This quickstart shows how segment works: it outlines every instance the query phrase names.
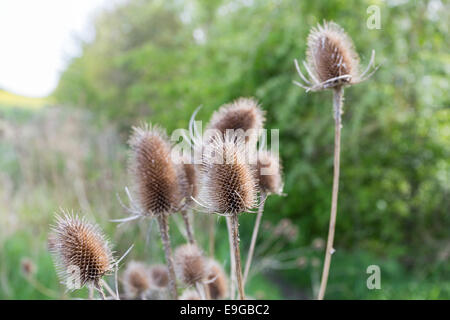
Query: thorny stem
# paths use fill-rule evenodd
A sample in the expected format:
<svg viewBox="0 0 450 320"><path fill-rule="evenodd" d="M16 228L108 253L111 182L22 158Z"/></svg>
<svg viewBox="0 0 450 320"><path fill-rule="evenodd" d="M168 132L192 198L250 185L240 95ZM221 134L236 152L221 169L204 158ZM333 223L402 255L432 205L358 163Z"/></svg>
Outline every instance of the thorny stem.
<svg viewBox="0 0 450 320"><path fill-rule="evenodd" d="M187 211L186 210L182 210L181 213L182 216L185 224L186 226L186 231L189 243L192 244L196 243L195 242L193 235L192 225L191 224L189 219L189 215Z"/></svg>
<svg viewBox="0 0 450 320"><path fill-rule="evenodd" d="M171 247L170 242L169 229L167 215L163 214L158 216L158 222L165 253L165 256L168 268L169 274L169 285L172 297L172 299L177 300L178 298L175 274Z"/></svg>
<svg viewBox="0 0 450 320"><path fill-rule="evenodd" d="M255 246L259 229L262 218L264 207L264 202L261 202L261 203L258 209L258 212L253 231L252 236L251 242L249 250L247 257L244 274L244 285L246 283L252 260L254 253ZM265 193L261 191L260 198L260 199L264 199L265 197Z"/></svg>
<svg viewBox="0 0 450 320"><path fill-rule="evenodd" d="M209 253L210 257L214 258L215 244L215 217L213 216L211 216L208 221L209 241Z"/></svg>
<svg viewBox="0 0 450 320"><path fill-rule="evenodd" d="M238 227L239 229L238 219L238 215L239 214L235 213L231 215L232 234L233 238L233 245L235 260L235 270L240 298L241 300L245 300L245 296L242 275L241 264L241 260L239 246L239 232Z"/></svg>
<svg viewBox="0 0 450 320"><path fill-rule="evenodd" d="M235 258L233 248L233 243L232 226L231 219L230 217L226 217L226 219L228 234L230 253L230 299L234 301L235 289L236 278L235 267Z"/></svg>
<svg viewBox="0 0 450 320"><path fill-rule="evenodd" d="M341 124L341 118L343 103L343 87L336 87L333 92L333 102L335 125L334 159L334 174L333 178L332 201L329 227L327 245L320 287L318 296L318 300L323 300L325 294L328 278L331 260L331 257L334 251L333 246L337 212L338 193L339 183L340 159L340 146Z"/></svg>

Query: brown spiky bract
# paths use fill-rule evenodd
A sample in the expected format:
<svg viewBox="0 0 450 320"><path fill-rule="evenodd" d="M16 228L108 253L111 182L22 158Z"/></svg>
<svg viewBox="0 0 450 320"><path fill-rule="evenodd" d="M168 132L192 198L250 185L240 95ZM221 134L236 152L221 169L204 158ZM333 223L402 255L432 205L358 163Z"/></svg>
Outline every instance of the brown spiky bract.
<svg viewBox="0 0 450 320"><path fill-rule="evenodd" d="M330 79L345 75L349 75L352 77L335 80L334 85L341 84L350 84L358 82L360 73L359 66L359 57L355 50L353 41L339 25L333 22L324 22L323 25L318 24L317 28L312 28L307 40L307 62L310 67L313 74L320 82L324 82Z"/></svg>
<svg viewBox="0 0 450 320"><path fill-rule="evenodd" d="M269 151L259 151L256 168L257 178L259 183L259 187L260 191L266 194L281 194L282 192L283 186L281 174L281 166L279 158L275 156Z"/></svg>
<svg viewBox="0 0 450 320"><path fill-rule="evenodd" d="M211 299L218 300L225 299L227 294L227 279L225 273L223 269L217 261L211 260L209 264L209 268L207 280L207 286Z"/></svg>
<svg viewBox="0 0 450 320"><path fill-rule="evenodd" d="M164 288L168 286L169 282L169 275L167 267L163 265L154 265L152 266L151 266L149 271L150 273L150 277L153 285L159 288Z"/></svg>
<svg viewBox="0 0 450 320"><path fill-rule="evenodd" d="M49 239L52 239L52 244L50 250L54 258L58 273L63 283L70 275L73 282L79 283L80 288L86 284L92 284L98 287L100 279L112 269L114 265L114 260L110 246L98 225L89 222L83 217L81 218L76 215L63 211L61 215L56 215L56 225L52 227Z"/></svg>
<svg viewBox="0 0 450 320"><path fill-rule="evenodd" d="M248 162L245 145L242 141L236 141L226 138L216 136L214 140L206 146L202 162L201 173L201 180L199 196L199 203L203 206L210 212L228 215L237 214L248 211L256 206L257 183L255 177L255 172L253 167Z"/></svg>
<svg viewBox="0 0 450 320"><path fill-rule="evenodd" d="M137 194L139 204L145 216L153 216L166 215L177 211L181 204L183 197L182 187L180 184L180 175L179 170L173 162L171 158L171 146L166 135L160 128L154 126L147 125L133 128L133 133L129 141L132 152L129 168L133 178L135 190Z"/></svg>
<svg viewBox="0 0 450 320"><path fill-rule="evenodd" d="M264 124L265 119L264 112L261 108L256 99L252 98L245 98L241 97L229 104L226 104L219 108L212 116L207 129L215 129L220 131L225 136L227 128L235 130L241 129L245 132L251 129L257 131L262 129ZM248 136L245 140L248 141Z"/></svg>
<svg viewBox="0 0 450 320"><path fill-rule="evenodd" d="M132 298L139 298L143 296L147 291L151 289L151 284L150 275L147 267L144 263L132 261L127 264L127 268L125 270L123 278L124 287L127 297Z"/></svg>
<svg viewBox="0 0 450 320"><path fill-rule="evenodd" d="M180 246L176 249L174 254L175 264L175 270L178 278L184 283L191 286L202 282L206 279L207 275L207 264L203 255L202 251L194 244L187 244Z"/></svg>

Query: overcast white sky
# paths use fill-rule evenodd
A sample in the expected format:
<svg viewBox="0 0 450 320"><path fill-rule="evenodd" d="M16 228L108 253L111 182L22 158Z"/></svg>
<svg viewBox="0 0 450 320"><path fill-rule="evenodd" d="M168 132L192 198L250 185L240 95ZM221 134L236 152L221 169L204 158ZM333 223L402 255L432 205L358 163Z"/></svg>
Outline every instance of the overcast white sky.
<svg viewBox="0 0 450 320"><path fill-rule="evenodd" d="M92 32L92 16L101 8L111 4L112 0L0 0L0 89L5 89L12 92L28 96L46 96L56 87L60 74L69 59L79 53L76 38L88 39Z"/></svg>

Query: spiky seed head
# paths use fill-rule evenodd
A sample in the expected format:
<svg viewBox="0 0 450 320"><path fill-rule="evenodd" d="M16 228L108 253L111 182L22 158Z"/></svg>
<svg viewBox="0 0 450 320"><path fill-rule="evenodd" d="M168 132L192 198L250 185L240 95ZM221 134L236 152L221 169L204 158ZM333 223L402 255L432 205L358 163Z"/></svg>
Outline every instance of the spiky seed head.
<svg viewBox="0 0 450 320"><path fill-rule="evenodd" d="M188 285L195 285L195 283L199 283L204 281L207 276L207 264L202 252L195 244L186 244L178 247L175 251L174 257L175 263L175 270L177 277L184 283Z"/></svg>
<svg viewBox="0 0 450 320"><path fill-rule="evenodd" d="M147 267L144 263L135 261L130 261L127 266L124 272L123 279L124 287L127 297L132 298L139 298L149 290L151 289L151 284L150 275Z"/></svg>
<svg viewBox="0 0 450 320"><path fill-rule="evenodd" d="M258 190L254 167L250 165L246 150L245 145L242 141L236 141L216 135L214 139L210 144L206 145L204 154L202 159L200 191L199 192L199 203L206 208L209 212L229 215L241 213L250 210L256 206L256 195Z"/></svg>
<svg viewBox="0 0 450 320"><path fill-rule="evenodd" d="M330 79L349 74L352 78L342 78L333 82L335 86L341 84L350 84L358 82L360 73L359 61L359 57L355 50L353 41L339 25L333 22L325 22L321 25L319 24L317 28L312 28L307 40L307 62L313 74L320 82L324 82Z"/></svg>
<svg viewBox="0 0 450 320"><path fill-rule="evenodd" d="M50 249L53 256L59 277L64 284L68 284L67 280L70 276L71 283L79 284L79 287L72 287L68 289L78 289L87 284L93 284L98 286L100 279L112 269L114 265L114 260L109 243L103 234L99 226L89 222L83 217L78 216L63 210L61 215L56 215L56 223L51 229L51 234L49 238L53 240Z"/></svg>
<svg viewBox="0 0 450 320"><path fill-rule="evenodd" d="M260 191L269 194L281 194L282 192L283 186L281 174L281 166L279 158L274 155L268 151L259 151L256 168L257 178L259 183L259 187Z"/></svg>
<svg viewBox="0 0 450 320"><path fill-rule="evenodd" d="M225 299L227 294L227 278L225 273L221 265L216 261L210 259L209 264L207 281L208 285L208 288L211 299L218 300Z"/></svg>
<svg viewBox="0 0 450 320"><path fill-rule="evenodd" d="M168 286L169 282L169 274L168 269L166 266L162 265L152 265L149 270L151 279L153 285L159 288L164 288Z"/></svg>
<svg viewBox="0 0 450 320"><path fill-rule="evenodd" d="M215 129L220 131L224 135L226 134L226 130L229 129L236 130L241 129L245 132L251 129L255 130L255 134L254 137L258 138L258 134L263 127L265 119L264 112L255 98L247 98L241 97L231 103L224 105L214 112L207 129ZM246 137L246 141L249 141L249 137Z"/></svg>
<svg viewBox="0 0 450 320"><path fill-rule="evenodd" d="M129 141L132 151L129 168L133 179L135 192L137 193L138 202L145 216L156 216L164 214L170 214L178 210L181 204L183 197L182 187L179 182L180 172L171 159L171 146L164 131L156 126L145 125L141 127L133 127L133 133Z"/></svg>
<svg viewBox="0 0 450 320"><path fill-rule="evenodd" d="M179 299L182 300L201 300L201 298L198 293L194 290L190 289L186 289L182 294Z"/></svg>

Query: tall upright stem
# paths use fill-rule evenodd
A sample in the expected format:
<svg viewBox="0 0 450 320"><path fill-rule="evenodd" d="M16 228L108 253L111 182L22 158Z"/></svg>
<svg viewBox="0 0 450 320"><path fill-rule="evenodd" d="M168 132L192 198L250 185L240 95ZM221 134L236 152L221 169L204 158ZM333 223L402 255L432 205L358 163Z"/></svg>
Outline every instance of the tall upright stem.
<svg viewBox="0 0 450 320"><path fill-rule="evenodd" d="M333 179L332 200L330 218L328 236L325 258L319 292L318 296L318 300L323 300L325 294L328 278L331 260L331 257L334 251L333 246L337 212L338 192L339 184L340 162L340 146L341 124L341 118L343 102L343 87L336 87L333 92L333 102L335 126L334 158L334 172Z"/></svg>
<svg viewBox="0 0 450 320"><path fill-rule="evenodd" d="M261 203L258 209L258 213L256 219L252 235L251 243L247 257L244 274L244 285L246 283L254 252L256 242L259 229L264 209L264 203L262 200ZM261 199L265 199L265 193L261 191L260 198Z"/></svg>
<svg viewBox="0 0 450 320"><path fill-rule="evenodd" d="M243 284L241 264L241 261L239 245L239 232L238 227L239 229L238 219L238 215L239 214L235 213L231 215L232 234L233 240L233 247L235 259L235 270L237 281L238 289L240 297L241 300L245 300L244 288Z"/></svg>
<svg viewBox="0 0 450 320"><path fill-rule="evenodd" d="M165 256L168 268L169 274L169 287L172 295L172 299L177 300L178 298L175 274L171 247L170 242L168 219L167 215L161 213L158 217L158 222L165 253Z"/></svg>
<svg viewBox="0 0 450 320"><path fill-rule="evenodd" d="M231 217L226 217L227 228L228 232L229 245L230 253L230 299L234 301L235 291L236 278L235 265L235 257L233 247L234 249L233 240L233 230L231 219Z"/></svg>
<svg viewBox="0 0 450 320"><path fill-rule="evenodd" d="M214 258L215 246L215 218L214 216L210 216L208 222L208 227L209 245L209 254L211 258Z"/></svg>
<svg viewBox="0 0 450 320"><path fill-rule="evenodd" d="M186 227L186 231L189 243L192 244L196 243L195 242L193 235L192 224L190 223L188 211L184 210L182 210L181 213L182 216Z"/></svg>

